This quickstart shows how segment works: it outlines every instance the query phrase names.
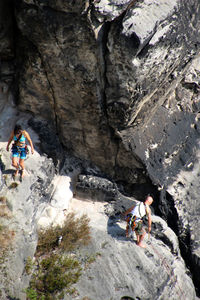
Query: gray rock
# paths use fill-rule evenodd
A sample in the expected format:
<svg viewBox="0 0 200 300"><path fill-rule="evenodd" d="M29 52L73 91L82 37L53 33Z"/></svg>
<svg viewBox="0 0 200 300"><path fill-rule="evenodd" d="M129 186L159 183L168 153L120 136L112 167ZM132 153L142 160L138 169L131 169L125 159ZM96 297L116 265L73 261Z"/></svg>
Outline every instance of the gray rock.
<svg viewBox="0 0 200 300"><path fill-rule="evenodd" d="M129 38L133 36L137 39L139 43L139 47L137 51L137 56L141 50L148 44L153 45L157 43L160 38L164 38L169 28L173 23L173 16L175 17L176 11L181 1L180 0L174 1L173 0L169 1L163 1L158 4L154 1L145 0L141 2L136 2L134 6L133 6L127 11L126 15L123 20L122 25L122 35L123 35ZM166 19L172 18L170 26Z"/></svg>
<svg viewBox="0 0 200 300"><path fill-rule="evenodd" d="M183 261L178 253L171 252L172 248L158 238L158 233L164 237L166 235L172 246L174 246L174 250L178 250L178 244L177 239L173 231L168 228L166 223L161 219L155 216L153 223L156 229L152 229L152 236L150 240L146 239L147 247L145 250L138 247L133 239L126 240L125 235L125 223L116 218L109 218L104 215L102 210L103 204L96 210L94 202L90 201L82 201L81 206L83 205L91 218L92 234L92 242L86 250L80 249L78 255L83 257L94 258L93 262L87 265L83 270L83 274L79 282L76 286L78 294L73 297L78 300L85 298L101 300L104 299L111 299L118 300L125 296L135 299L183 299L195 299L195 291L190 278L187 274ZM79 210L79 204L77 201L71 204ZM71 296L65 296L64 299L69 300Z"/></svg>
<svg viewBox="0 0 200 300"><path fill-rule="evenodd" d="M107 179L94 176L86 175L79 175L78 178L76 185L75 193L76 197L81 198L93 199L101 201L107 201L105 202L113 201L116 197L118 193L116 184L111 182Z"/></svg>
<svg viewBox="0 0 200 300"><path fill-rule="evenodd" d="M12 1L8 0L9 1L1 1L0 6L0 42L0 50L1 60L7 60L8 58L11 59L14 57L14 45L13 28L12 9ZM1 74L2 70L0 70Z"/></svg>
<svg viewBox="0 0 200 300"><path fill-rule="evenodd" d="M144 22L138 21L136 25L131 27L133 19L138 11L137 5L132 7L127 13L125 17L119 23L121 27L117 23L112 23L108 36L107 71L107 76L108 82L106 90L107 102L107 110L109 117L109 124L115 128L126 128L127 125L134 127L138 124L148 123L149 116L153 116L174 90L178 82L182 80L182 75L191 64L187 64L189 58L193 56L197 50L193 40L199 41L199 33L195 30L187 33L184 26L190 23L189 13L191 9L190 5L185 7L183 3L179 5L178 9L174 11L175 6L179 1L168 2L167 11L163 10L157 13L160 8L156 2L150 1L150 5L155 14L152 18L152 22L158 24L158 27L150 24L148 28ZM140 15L144 8L144 13L149 11L145 4L145 0L138 4L141 6ZM194 0L195 8L198 12L199 6ZM200 21L195 18L195 9L193 12L195 23ZM166 13L165 19L162 13ZM130 22L129 26L125 24ZM184 14L180 13L184 11Z"/></svg>
<svg viewBox="0 0 200 300"><path fill-rule="evenodd" d="M92 157L96 148L102 149L96 156L95 161L91 160L98 165L104 165L106 170L109 168L107 161L113 166L116 152L116 146L114 141L112 141L105 114L103 94L104 82L102 75L104 71L101 62L102 58L101 49L91 31L91 27L86 15L82 15L78 12L71 14L55 10L47 6L44 7L40 1L37 6L31 6L21 1L16 7L16 16L18 25L25 38L20 39L19 43L19 47L26 57L24 61L19 56L19 63L22 67L19 71L20 109L31 111L35 114L39 114L42 118L47 119L48 123L55 127L59 138L66 148L71 150L79 157L85 159ZM111 150L106 153L103 150L102 145L106 145ZM28 22L34 22L33 26L27 26ZM45 91L41 98L41 90ZM33 67L29 68L28 66L30 62ZM31 49L25 53L24 49ZM86 142L89 147L84 147Z"/></svg>
<svg viewBox="0 0 200 300"><path fill-rule="evenodd" d="M130 0L124 0L120 1L116 0L109 1L105 0L101 0L99 1L95 1L93 5L94 5L94 9L95 15L97 18L99 22L107 21L111 21L118 17L127 10L127 8L131 5L133 5L134 1Z"/></svg>
<svg viewBox="0 0 200 300"><path fill-rule="evenodd" d="M8 89L13 89L18 108L33 115L32 126L41 131L41 137L44 142L39 151L53 156L55 162L62 159L61 144L65 150L99 169L97 176L112 178L130 195L140 194L141 199L149 188L154 194L156 207L178 234L184 256L190 263L195 276L199 273L198 238L199 234L198 179L199 171L193 173L193 168L198 171L199 126L199 105L200 93L199 86L200 4L197 0L169 1L95 1L42 1L22 0L10 2L3 0L1 4L1 23L6 26L0 28L1 42L0 52L3 59L1 71L1 79ZM40 178L34 182L33 190L37 192L38 201L42 200L44 209L47 201L45 186L51 183L54 168L49 168L49 175L42 167ZM15 49L14 53L12 39L10 9L14 11L15 25ZM5 115L4 106L7 93L1 90L0 111ZM107 212L115 215L119 203L116 199L114 204L110 203ZM167 235L162 237L172 250L176 248ZM12 126L6 118L5 123L1 123L1 128ZM2 131L1 143L7 141L7 135ZM164 287L169 299L175 296L169 294L168 287ZM96 187L90 195L98 195ZM81 174L88 173L80 166ZM182 180L182 172L186 172L187 176ZM24 190L29 195L29 184ZM16 54L14 62L9 60L14 57L12 53ZM19 217L23 215L19 206ZM195 186L191 189L191 181ZM180 190L184 199L180 198ZM195 286L199 287L199 280Z"/></svg>
<svg viewBox="0 0 200 300"><path fill-rule="evenodd" d="M30 278L25 271L25 267L28 257L33 258L37 244L37 229L36 216L41 214L44 206L47 206L50 201L51 189L51 183L55 173L55 168L51 159L44 156L40 156L37 152L37 147L35 141L37 141L37 136L27 124L29 115L19 114L15 115L16 111L10 107L8 102L1 116L1 121L3 118L5 127L0 127L0 147L1 161L4 167L0 174L4 176L3 184L1 187L0 196L6 198L7 206L10 213L6 212L7 218L1 218L1 225L7 226L9 230L13 231L13 237L10 242L9 250L3 254L0 267L1 271L0 279L1 299L8 299L13 298L22 300L26 300L25 289L28 287ZM18 177L13 185L12 173L14 170L11 166L10 154L6 150L7 140L11 131L13 128L12 124L17 120L29 133L34 143L35 151L34 155L25 161L25 167L26 171L25 176L21 183Z"/></svg>

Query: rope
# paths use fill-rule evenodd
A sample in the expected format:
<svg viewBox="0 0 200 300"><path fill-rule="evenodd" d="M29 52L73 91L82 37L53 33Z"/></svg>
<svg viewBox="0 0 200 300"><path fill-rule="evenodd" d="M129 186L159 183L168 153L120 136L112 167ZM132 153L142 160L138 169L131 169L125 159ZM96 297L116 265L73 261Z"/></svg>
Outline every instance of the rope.
<svg viewBox="0 0 200 300"><path fill-rule="evenodd" d="M178 283L175 278L173 270L172 270L166 260L166 258L161 255L152 244L151 241L150 244L150 245L155 253L156 253L161 261L161 266L162 264L165 268L173 283L173 280L178 289L178 293L180 297L179 299L186 299L185 296L184 292L180 287ZM149 240L150 240L150 236L149 235Z"/></svg>
<svg viewBox="0 0 200 300"><path fill-rule="evenodd" d="M178 283L175 278L174 272L173 271L167 262L165 257L162 256L156 249L152 244L150 240L150 233L148 233L148 239L153 250L157 255L161 261L161 266L162 264L165 268L173 283L173 280L175 285L178 289L178 293L180 297L179 299L184 300L182 299L186 299L186 297L183 290L180 287Z"/></svg>

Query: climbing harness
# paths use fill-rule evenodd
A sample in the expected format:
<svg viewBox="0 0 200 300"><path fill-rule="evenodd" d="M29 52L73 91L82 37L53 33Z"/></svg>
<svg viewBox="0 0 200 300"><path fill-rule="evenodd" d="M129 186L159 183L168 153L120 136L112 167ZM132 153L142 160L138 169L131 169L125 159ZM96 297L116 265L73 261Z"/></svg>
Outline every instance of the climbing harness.
<svg viewBox="0 0 200 300"><path fill-rule="evenodd" d="M16 146L13 142L11 149L11 160L13 156L12 155L13 152L15 152L19 153L19 156L23 150L24 152L25 150L26 156L25 160L28 159L30 152L27 144L24 145L26 146L22 148L18 146Z"/></svg>
<svg viewBox="0 0 200 300"><path fill-rule="evenodd" d="M140 222L141 225L139 226L143 226L142 225L143 220L142 219L144 216L141 211L141 206L143 203L138 204L140 205L136 205L132 211L134 212L135 207L138 207L138 210L139 216L137 216L131 213L127 215L127 219L126 222L127 220L126 234L127 238L129 235L129 231L131 230L133 233L136 227ZM146 210L146 205L145 207L145 212Z"/></svg>
<svg viewBox="0 0 200 300"><path fill-rule="evenodd" d="M29 154L29 150L28 146L25 142L25 131L22 131L19 137L17 138L15 137L13 145L12 143L11 152L18 152L19 154L20 155L22 151L25 151L26 155L26 158L24 159L27 159ZM20 140L22 138L23 135L23 140L21 143ZM22 144L24 145L21 145Z"/></svg>
<svg viewBox="0 0 200 300"><path fill-rule="evenodd" d="M136 216L132 215L133 214L128 214L127 217L127 224L126 231L126 235L127 237L129 233L129 229L131 229L133 232L136 226L136 221L135 223L136 219Z"/></svg>

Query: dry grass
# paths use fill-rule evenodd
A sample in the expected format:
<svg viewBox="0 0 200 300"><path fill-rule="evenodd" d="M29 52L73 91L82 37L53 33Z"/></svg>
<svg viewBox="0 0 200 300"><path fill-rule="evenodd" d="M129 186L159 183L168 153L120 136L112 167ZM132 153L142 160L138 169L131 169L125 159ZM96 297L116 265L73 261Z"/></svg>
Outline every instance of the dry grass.
<svg viewBox="0 0 200 300"><path fill-rule="evenodd" d="M53 249L59 248L65 251L71 251L77 247L81 245L85 245L89 243L90 239L89 218L85 215L79 218L75 218L75 215L72 213L67 215L63 227L58 226L49 228L45 231L40 231L39 234L38 240L37 253L41 254L50 252ZM59 243L59 237L62 237L61 243Z"/></svg>
<svg viewBox="0 0 200 300"><path fill-rule="evenodd" d="M0 202L4 204L6 204L7 200L8 199L4 196L1 196L0 198Z"/></svg>
<svg viewBox="0 0 200 300"><path fill-rule="evenodd" d="M11 244L14 238L15 234L16 233L12 230L10 230L5 226L0 225L0 250L2 251L8 249L8 248Z"/></svg>
<svg viewBox="0 0 200 300"><path fill-rule="evenodd" d="M12 217L12 213L6 204L0 204L0 217L2 217L8 219Z"/></svg>

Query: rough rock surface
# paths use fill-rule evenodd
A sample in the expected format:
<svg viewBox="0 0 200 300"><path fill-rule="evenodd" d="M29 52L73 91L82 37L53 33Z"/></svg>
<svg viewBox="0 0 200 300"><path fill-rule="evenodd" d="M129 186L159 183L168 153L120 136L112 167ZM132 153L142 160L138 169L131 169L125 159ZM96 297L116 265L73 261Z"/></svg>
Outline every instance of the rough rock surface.
<svg viewBox="0 0 200 300"><path fill-rule="evenodd" d="M84 297L97 300L108 299L118 300L125 296L129 296L135 299L195 299L195 291L192 286L192 282L185 269L184 263L179 254L178 240L173 231L168 228L166 223L160 217L153 217L153 234L150 240L146 239L147 248L145 250L140 248L135 244L135 240L130 237L128 241L125 237L125 222L115 217L109 217L105 212L107 204L104 202L95 202L88 199L83 201L83 200L72 199L69 209L81 215L85 212L91 219L90 225L92 229L92 244L82 253L95 258L93 262L86 269L77 286L78 294L74 299L84 299ZM121 201L125 206L127 202L131 203L131 199L125 199L125 205L121 197ZM63 299L70 300L72 296L67 296Z"/></svg>
<svg viewBox="0 0 200 300"><path fill-rule="evenodd" d="M0 114L3 126L0 129L0 143L1 173L2 177L0 195L7 202L1 204L0 209L1 214L0 219L1 226L8 226L9 230L13 230L13 238L10 244L10 250L1 255L1 264L0 268L1 272L0 280L1 300L12 299L26 300L26 296L24 290L28 287L29 281L29 277L25 271L26 262L28 257L33 257L34 255L37 243L37 230L48 226L52 224L61 224L65 217L63 210L68 208L69 202L73 196L70 184L71 179L67 176L56 174L56 169L51 158L49 158L45 155L40 155L40 141L38 136L28 125L28 121L31 116L23 113L20 114L12 104L6 101L5 105ZM35 153L25 160L25 177L21 183L18 178L13 182L12 175L14 170L11 165L11 154L6 151L6 147L9 135L16 121L24 127L29 132L35 148Z"/></svg>
<svg viewBox="0 0 200 300"><path fill-rule="evenodd" d="M37 242L37 229L51 225L61 224L65 217L63 210L72 211L80 215L85 213L89 216L92 235L92 243L86 248L78 250L83 258L88 257L94 262L88 265L76 287L79 295L73 299L81 299L87 297L98 300L110 298L120 300L123 296L138 297L145 299L175 299L179 297L190 300L195 298L195 289L184 262L180 255L178 240L175 234L160 217L153 216L153 234L150 242L146 240L147 244L146 250L138 248L132 238L126 240L125 235L125 222L119 219L119 214L125 209L136 203L135 199L123 196L117 189L116 185L108 180L99 177L80 175L80 160L66 160L59 175L55 175L55 168L51 159L40 155L40 141L37 135L27 124L30 116L25 114L18 114L15 107L5 105L1 114L6 126L0 130L1 137L0 146L4 183L0 196L6 197L7 204L11 213L9 218L1 218L1 224L9 226L14 232L11 249L2 260L1 269L7 271L2 273L0 282L1 294L2 299L26 299L24 289L28 286L29 278L25 271L25 265L28 257L33 257ZM25 127L30 134L36 150L33 156L25 161L26 169L26 175L22 183L17 182L17 187L11 188L12 181L10 165L10 153L6 152L7 137L16 120ZM79 196L87 194L90 199L79 199L73 198L73 189L69 181L74 178L76 182L75 194ZM71 295L65 295L64 299L71 299ZM147 278L155 278L148 282Z"/></svg>
<svg viewBox="0 0 200 300"><path fill-rule="evenodd" d="M26 167L26 176L21 184L18 177L14 187L13 183L12 176L13 169L11 166L10 154L6 150L7 141L16 120L26 127L34 143L38 142L37 137L31 129L27 127L27 121L29 116L22 114L20 115L15 108L11 106L11 103L7 103L1 113L1 119L5 125L0 127L0 149L2 168L2 172L4 184L1 190L0 195L6 198L7 205L13 216L8 218L1 217L1 225L8 226L8 228L14 232L13 240L11 244L11 250L1 257L1 271L6 270L1 277L0 285L1 293L1 299L8 299L14 297L18 299L26 299L23 290L28 284L29 279L24 272L25 262L28 256L33 256L37 242L36 226L37 226L36 218L37 214L41 215L41 210L46 205L45 200L50 192L49 184L54 176L54 167L51 159L47 159L45 156L41 157L37 152L37 146L36 151L32 158L28 159L25 163Z"/></svg>
<svg viewBox="0 0 200 300"><path fill-rule="evenodd" d="M13 9L12 5L11 0L7 0L9 1L1 1L0 6L0 42L1 40L0 47L0 55L2 60L13 59L14 57L14 44L13 33L14 29L13 24L13 18L12 13Z"/></svg>
<svg viewBox="0 0 200 300"><path fill-rule="evenodd" d="M91 199L96 198L94 199L98 200L102 202L105 201L109 202L116 198L116 197L118 193L116 184L111 182L108 180L104 178L97 177L88 175L79 175L76 184L76 192L75 190L76 195L80 198L84 198L85 197Z"/></svg>
<svg viewBox="0 0 200 300"><path fill-rule="evenodd" d="M25 53L25 58L22 63L19 56L20 67L23 62L23 66L20 70L19 77L20 109L27 110L39 115L47 120L53 126L55 126L61 142L78 156L83 158L92 160L94 151L98 148L101 152L96 152L95 164L99 165L103 164L106 171L108 167L107 160L113 167L116 150L115 144L112 140L110 131L108 129L103 100L104 85L102 73L100 48L91 31L86 12L80 12L79 5L75 6L78 10L73 12L67 4L62 12L50 6L44 6L39 2L35 5L24 3L27 1L19 1L16 7L16 13L17 23L21 32L25 37L22 45L21 36L19 39L20 54L26 49L31 49ZM109 150L104 152L104 144ZM31 27L26 25L32 23ZM105 156L105 162L102 160Z"/></svg>
<svg viewBox="0 0 200 300"><path fill-rule="evenodd" d="M176 0L164 1L144 0L136 1L120 0L78 1L26 0L12 1L2 0L0 6L0 59L0 130L4 133L5 126L10 129L13 97L20 110L30 113L32 117L24 122L36 130L45 143L38 142L38 152L41 156L43 152L53 158L54 163L64 163L62 159L68 151L77 157L73 175L75 179L78 173L92 174L104 178L112 178L125 193L133 196L137 194L142 198L147 190L154 192L155 208L175 231L179 238L182 253L193 274L194 283L199 289L199 202L198 198L199 184L199 132L200 68L200 3L196 0ZM53 221L54 213L44 208L44 218L51 216ZM64 165L69 172L71 161ZM89 194L94 196L94 190L92 186ZM5 109L5 103L9 103L10 107ZM105 192L99 192L99 197L103 196ZM88 171L91 165L96 167ZM68 178L65 186L69 185Z"/></svg>

